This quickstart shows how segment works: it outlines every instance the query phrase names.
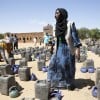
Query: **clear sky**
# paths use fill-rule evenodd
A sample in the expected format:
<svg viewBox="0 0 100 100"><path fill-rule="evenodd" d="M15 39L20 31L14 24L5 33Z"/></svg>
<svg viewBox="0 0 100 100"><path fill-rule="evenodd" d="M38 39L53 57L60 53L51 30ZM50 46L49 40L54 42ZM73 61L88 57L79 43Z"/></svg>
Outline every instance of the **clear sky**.
<svg viewBox="0 0 100 100"><path fill-rule="evenodd" d="M68 19L75 22L77 28L86 27L90 29L91 28L100 28L100 0L0 0L0 33L9 32L39 32L43 31L43 26L48 24L52 24L54 27L55 21L54 15L56 8L63 8L67 9L69 16L69 18Z"/></svg>

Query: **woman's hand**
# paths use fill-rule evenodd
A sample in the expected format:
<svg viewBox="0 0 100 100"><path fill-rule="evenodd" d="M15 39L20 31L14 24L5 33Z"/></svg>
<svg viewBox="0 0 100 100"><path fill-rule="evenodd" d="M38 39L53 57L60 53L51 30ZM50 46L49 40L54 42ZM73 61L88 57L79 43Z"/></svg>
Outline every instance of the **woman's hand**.
<svg viewBox="0 0 100 100"><path fill-rule="evenodd" d="M76 59L79 61L80 59L80 48L77 48L75 52Z"/></svg>

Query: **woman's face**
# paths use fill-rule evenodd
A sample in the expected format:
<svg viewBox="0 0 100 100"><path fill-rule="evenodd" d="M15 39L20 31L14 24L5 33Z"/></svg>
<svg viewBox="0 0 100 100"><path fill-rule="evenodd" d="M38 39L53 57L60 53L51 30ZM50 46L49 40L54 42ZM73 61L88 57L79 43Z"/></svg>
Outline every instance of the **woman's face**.
<svg viewBox="0 0 100 100"><path fill-rule="evenodd" d="M59 10L56 10L55 14L55 18L58 19L60 15L60 14Z"/></svg>

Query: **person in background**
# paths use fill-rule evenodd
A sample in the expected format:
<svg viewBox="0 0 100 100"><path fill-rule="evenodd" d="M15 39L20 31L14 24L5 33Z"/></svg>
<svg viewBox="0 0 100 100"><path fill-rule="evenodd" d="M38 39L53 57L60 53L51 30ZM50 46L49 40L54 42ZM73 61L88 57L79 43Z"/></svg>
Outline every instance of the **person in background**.
<svg viewBox="0 0 100 100"><path fill-rule="evenodd" d="M52 36L49 40L48 46L49 44L50 48L50 54L52 55L53 54L54 46L53 40Z"/></svg>
<svg viewBox="0 0 100 100"><path fill-rule="evenodd" d="M14 51L14 35L12 33L10 37L11 38L12 48Z"/></svg>
<svg viewBox="0 0 100 100"><path fill-rule="evenodd" d="M62 8L58 8L57 10L56 8L55 15L56 23L55 34L57 42L56 43L56 50L54 54L52 56L48 67L47 80L50 84L50 86L54 88L57 87L66 88L70 90L74 90L75 88L74 79L75 81L75 54L79 59L80 57L80 47L82 44L80 42L80 38L79 40L78 33L77 34L75 24L73 21L72 23L68 21L68 14L66 10L67 9Z"/></svg>
<svg viewBox="0 0 100 100"><path fill-rule="evenodd" d="M18 39L15 33L14 38L14 50L17 49L18 49Z"/></svg>
<svg viewBox="0 0 100 100"><path fill-rule="evenodd" d="M33 37L33 41L35 48L37 44L37 37L35 37L34 39Z"/></svg>
<svg viewBox="0 0 100 100"><path fill-rule="evenodd" d="M11 52L13 51L12 38L11 38L9 33L7 33L5 39L4 39L7 45L7 49L8 57L13 57L13 54Z"/></svg>
<svg viewBox="0 0 100 100"><path fill-rule="evenodd" d="M48 33L47 32L44 36L44 46L47 50L48 49L49 37Z"/></svg>
<svg viewBox="0 0 100 100"><path fill-rule="evenodd" d="M44 39L40 38L40 47L42 44L43 40Z"/></svg>

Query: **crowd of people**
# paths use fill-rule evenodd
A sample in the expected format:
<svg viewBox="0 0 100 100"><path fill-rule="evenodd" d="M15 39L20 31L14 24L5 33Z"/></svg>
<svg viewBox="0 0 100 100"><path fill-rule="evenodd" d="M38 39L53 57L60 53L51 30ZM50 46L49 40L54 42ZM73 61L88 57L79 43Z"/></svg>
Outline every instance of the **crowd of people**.
<svg viewBox="0 0 100 100"><path fill-rule="evenodd" d="M49 33L44 33L44 37L42 38L40 38L39 42L40 40L40 45L43 44L44 48L47 49L50 47L51 48L50 53L53 54L54 47L55 43L55 40L53 36L49 35ZM33 46L35 47L39 45L37 45L38 41L37 43L37 37L34 37L33 40Z"/></svg>
<svg viewBox="0 0 100 100"><path fill-rule="evenodd" d="M7 51L8 57L13 57L13 54L11 52L17 49L18 49L18 36L17 38L16 34L11 34L7 33L5 37L3 38L5 39L0 39L0 62L3 57L3 60L7 63L8 63L6 58L7 58L5 55L5 49ZM50 53L53 54L53 49L55 42L54 38L47 33L46 32L43 38L41 38L40 43L41 41L40 46L43 42L44 46L44 48L48 49L49 46L51 49ZM37 45L37 37L34 37L33 40L33 44L35 48Z"/></svg>
<svg viewBox="0 0 100 100"><path fill-rule="evenodd" d="M43 39L44 41L44 45L45 49L49 49L47 48L50 47L50 52L52 56L53 53L55 44L55 40L53 36L52 36L47 33L46 32Z"/></svg>

